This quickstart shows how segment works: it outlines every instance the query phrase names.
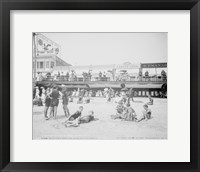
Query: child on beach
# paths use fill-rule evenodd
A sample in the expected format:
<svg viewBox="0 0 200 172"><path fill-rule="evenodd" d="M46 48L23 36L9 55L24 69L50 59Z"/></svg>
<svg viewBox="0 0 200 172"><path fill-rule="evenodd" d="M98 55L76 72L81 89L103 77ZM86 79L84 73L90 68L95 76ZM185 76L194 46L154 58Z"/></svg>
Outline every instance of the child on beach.
<svg viewBox="0 0 200 172"><path fill-rule="evenodd" d="M141 119L137 120L137 122L139 122L145 119L146 120L150 119L151 117L151 110L149 109L147 104L146 104L143 106L144 110L142 113L143 113L143 115Z"/></svg>
<svg viewBox="0 0 200 172"><path fill-rule="evenodd" d="M94 111L89 111L88 115L82 117L81 116L79 120L79 124L86 123L88 123L94 120L95 120L94 115Z"/></svg>
<svg viewBox="0 0 200 172"><path fill-rule="evenodd" d="M75 113L70 116L69 116L68 120L64 122L64 125L67 127L73 126L76 127L79 125L79 120L81 116L83 110L83 106L80 106L79 108Z"/></svg>
<svg viewBox="0 0 200 172"><path fill-rule="evenodd" d="M148 95L149 101L147 104L148 105L153 105L153 100L150 94Z"/></svg>
<svg viewBox="0 0 200 172"><path fill-rule="evenodd" d="M130 103L127 103L125 109L124 108L124 113L123 117L124 115L123 119L127 121L136 121L137 119L135 111L130 105Z"/></svg>
<svg viewBox="0 0 200 172"><path fill-rule="evenodd" d="M122 100L121 99L118 103L117 108L116 106L116 111L117 111L116 115L111 115L111 118L114 119L121 119L123 115L124 108Z"/></svg>

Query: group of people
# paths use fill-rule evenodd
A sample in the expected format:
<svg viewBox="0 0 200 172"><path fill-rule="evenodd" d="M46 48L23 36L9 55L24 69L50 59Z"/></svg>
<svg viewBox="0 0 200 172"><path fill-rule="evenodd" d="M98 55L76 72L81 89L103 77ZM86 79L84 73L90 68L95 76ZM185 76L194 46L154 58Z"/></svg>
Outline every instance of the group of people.
<svg viewBox="0 0 200 172"><path fill-rule="evenodd" d="M78 110L74 113L70 114L68 106L68 104L71 100L71 92L66 89L62 89L59 87L56 86L52 87L48 87L45 91L44 87L39 88L42 90L41 96L39 93L39 89L37 86L36 89L34 102L37 98L40 100L44 106L44 116L46 120L57 117L57 110L59 103L59 99L62 99L62 104L65 117L66 116L67 120L63 123L66 127L73 126L78 126L82 123L86 123L95 120L94 115L94 111L89 111L87 115L86 116L82 116L83 106L80 106ZM144 119L146 119L147 120L151 118L151 111L148 107L148 105L153 105L153 100L149 93L149 102L148 102L143 106L144 110L142 113L143 114L142 119L138 117L135 111L131 106L130 101L134 102L133 95L133 89L125 90L127 91L115 92L112 88L108 88L103 91L102 94L105 95L106 99L107 102L111 102L111 99L115 97L119 98L117 102L114 103L118 103L117 107L116 108L116 114L111 116L112 119L120 119L128 121L136 121L138 122ZM78 89L79 95L77 102L77 104L90 103L90 97L87 93L88 97L84 97L87 91L83 89Z"/></svg>
<svg viewBox="0 0 200 172"><path fill-rule="evenodd" d="M84 72L82 73L83 79L83 81L91 81L92 75L91 70L87 71L89 72Z"/></svg>
<svg viewBox="0 0 200 172"><path fill-rule="evenodd" d="M131 106L130 101L132 100L134 103L134 100L131 94L130 90L126 92L124 92L124 93L118 101L118 104L116 108L116 114L111 116L112 119L121 119L127 121L134 121L139 122L143 120L147 120L151 118L151 111L148 106L149 105L153 105L153 99L150 95L150 94L148 95L149 101L143 105L143 109L144 109L142 112L142 117L141 115L137 115L135 111Z"/></svg>
<svg viewBox="0 0 200 172"><path fill-rule="evenodd" d="M137 75L135 72L134 74L128 73L127 70L123 70L123 72L117 73L116 74L116 69L109 70L104 72L100 71L99 73L92 73L92 70L87 71L89 72L83 71L81 75L81 73L75 73L77 72L73 69L71 70L66 72L62 71L57 71L57 73L51 73L43 74L39 72L36 77L37 79L37 81L47 80L56 81L73 81L71 82L80 81L124 81L122 82L129 81L150 81L152 78L152 81L155 81L156 78L162 79L163 81L167 81L167 74L163 69L159 75L155 74L152 74L150 75L148 70L147 69L144 73L140 70Z"/></svg>
<svg viewBox="0 0 200 172"><path fill-rule="evenodd" d="M78 110L73 114L69 116L65 122L63 124L67 127L71 127L71 126L75 127L79 126L79 125L84 123L88 123L92 121L96 120L98 119L94 118L94 111L90 111L89 110L88 115L82 116L83 106L80 106Z"/></svg>
<svg viewBox="0 0 200 172"><path fill-rule="evenodd" d="M67 119L63 124L67 127L71 126L75 126L74 127L79 125L82 123L87 123L93 120L97 120L94 117L94 112L89 110L88 115L82 116L83 106L80 106L78 110L75 113L71 114L70 114L68 106L69 101L70 97L70 92L66 89L62 90L58 88L60 87L55 86L51 88L49 87L46 89L45 93L43 92L45 95L44 104L44 116L46 120L50 119L51 118L55 118L56 120L57 114L57 109L59 104L59 100L61 97L62 101L63 109L65 115ZM39 90L36 86L36 98L42 99L41 98L39 95Z"/></svg>
<svg viewBox="0 0 200 172"><path fill-rule="evenodd" d="M143 106L144 110L142 112L142 116L137 116L136 112L135 111L130 105L130 103L123 104L123 103L124 102L120 101L117 106L116 108L116 112L117 111L115 115L111 115L111 118L114 119L121 119L127 121L132 121L139 122L143 120L149 120L151 117L151 110L149 109L147 104L144 104Z"/></svg>

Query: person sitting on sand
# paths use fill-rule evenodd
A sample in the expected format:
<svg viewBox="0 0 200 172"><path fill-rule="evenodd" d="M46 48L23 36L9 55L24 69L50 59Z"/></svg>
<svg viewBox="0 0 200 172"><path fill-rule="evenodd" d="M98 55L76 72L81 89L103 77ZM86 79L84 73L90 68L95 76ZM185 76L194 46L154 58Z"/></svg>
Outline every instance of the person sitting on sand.
<svg viewBox="0 0 200 172"><path fill-rule="evenodd" d="M153 100L150 94L148 95L149 101L147 104L148 105L153 105Z"/></svg>
<svg viewBox="0 0 200 172"><path fill-rule="evenodd" d="M79 125L79 119L81 116L83 110L83 106L80 106L78 110L73 114L70 116L69 116L68 120L65 121L64 124L66 127L74 126L75 127Z"/></svg>
<svg viewBox="0 0 200 172"><path fill-rule="evenodd" d="M145 119L146 120L150 119L151 117L151 110L149 109L147 104L146 104L143 106L144 110L142 113L143 113L143 115L141 119L137 120L137 122L139 122Z"/></svg>
<svg viewBox="0 0 200 172"><path fill-rule="evenodd" d="M86 123L88 123L94 120L95 120L94 115L94 111L89 111L88 115L84 116L79 118L79 124Z"/></svg>
<svg viewBox="0 0 200 172"><path fill-rule="evenodd" d="M111 118L114 119L122 119L123 115L124 108L122 99L121 101L119 101L117 106L116 109L117 112L116 115L111 115Z"/></svg>
<svg viewBox="0 0 200 172"><path fill-rule="evenodd" d="M123 117L124 115L123 119L127 121L136 121L137 119L135 111L130 105L130 103L126 103L126 107L125 107L124 111L123 115L124 113Z"/></svg>

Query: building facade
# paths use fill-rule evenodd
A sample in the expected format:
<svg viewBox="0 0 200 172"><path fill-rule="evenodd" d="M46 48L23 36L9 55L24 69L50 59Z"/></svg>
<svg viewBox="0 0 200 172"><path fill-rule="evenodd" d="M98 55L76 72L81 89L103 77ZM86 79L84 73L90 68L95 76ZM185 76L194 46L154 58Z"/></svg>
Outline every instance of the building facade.
<svg viewBox="0 0 200 172"><path fill-rule="evenodd" d="M52 73L55 66L69 66L71 65L65 62L65 61L61 59L61 46L40 33L34 33L33 36L33 76L35 77L40 73L44 75L48 73Z"/></svg>

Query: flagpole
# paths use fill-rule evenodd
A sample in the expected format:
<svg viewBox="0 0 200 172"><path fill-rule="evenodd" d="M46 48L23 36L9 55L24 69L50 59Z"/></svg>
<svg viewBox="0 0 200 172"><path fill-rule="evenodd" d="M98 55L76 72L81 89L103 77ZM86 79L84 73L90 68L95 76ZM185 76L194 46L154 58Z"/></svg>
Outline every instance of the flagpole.
<svg viewBox="0 0 200 172"><path fill-rule="evenodd" d="M36 40L36 35L38 34L34 33L33 34L33 41L34 47L33 51L34 61L34 82L36 85L36 68L37 64L36 55L36 42L35 38Z"/></svg>

